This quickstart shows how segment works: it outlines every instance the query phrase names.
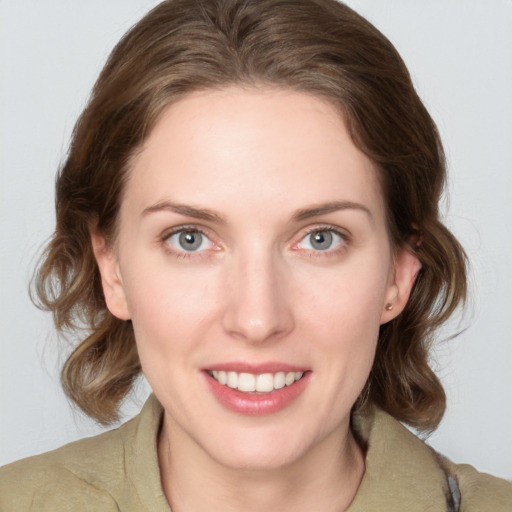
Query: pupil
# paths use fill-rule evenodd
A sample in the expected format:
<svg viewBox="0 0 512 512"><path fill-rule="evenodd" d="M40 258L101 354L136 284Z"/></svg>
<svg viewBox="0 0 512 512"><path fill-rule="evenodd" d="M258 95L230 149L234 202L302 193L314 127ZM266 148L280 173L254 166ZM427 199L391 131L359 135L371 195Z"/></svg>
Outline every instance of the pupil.
<svg viewBox="0 0 512 512"><path fill-rule="evenodd" d="M321 232L316 232L313 236L312 241L312 245L315 249L322 250L328 249L332 243L332 238L333 238L331 233L327 231L323 231Z"/></svg>
<svg viewBox="0 0 512 512"><path fill-rule="evenodd" d="M197 250L200 246L202 241L202 237L200 233L186 232L180 234L179 239L180 244L185 250L189 251L193 251Z"/></svg>

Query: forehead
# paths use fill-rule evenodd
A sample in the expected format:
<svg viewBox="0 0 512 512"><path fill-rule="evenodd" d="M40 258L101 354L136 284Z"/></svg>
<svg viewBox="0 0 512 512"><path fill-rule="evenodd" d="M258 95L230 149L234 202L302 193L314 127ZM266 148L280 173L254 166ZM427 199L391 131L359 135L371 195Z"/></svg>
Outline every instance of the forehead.
<svg viewBox="0 0 512 512"><path fill-rule="evenodd" d="M135 208L144 209L150 203L171 198L180 202L199 204L213 208L233 206L258 208L263 211L271 205L274 211L286 206L299 208L306 204L337 200L364 202L370 209L382 209L382 199L374 164L353 144L339 109L326 101L307 93L277 89L251 89L232 87L227 89L203 91L191 94L171 105L162 114L133 164L124 198ZM255 197L260 203L252 204Z"/></svg>

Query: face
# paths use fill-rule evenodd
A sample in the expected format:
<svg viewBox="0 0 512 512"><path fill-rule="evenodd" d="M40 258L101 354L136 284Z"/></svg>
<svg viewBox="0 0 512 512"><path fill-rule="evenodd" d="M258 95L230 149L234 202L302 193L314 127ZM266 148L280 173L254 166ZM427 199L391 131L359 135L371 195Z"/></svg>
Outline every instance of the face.
<svg viewBox="0 0 512 512"><path fill-rule="evenodd" d="M274 468L289 464L318 452L337 450L349 431L350 411L369 375L375 353L379 326L395 317L405 305L417 268L414 257L405 251L393 251L387 233L383 200L373 163L355 147L336 108L309 94L280 90L229 89L195 93L169 107L161 117L133 165L122 202L118 240L112 251L97 236L93 239L109 310L120 318L132 320L144 374L165 410L165 426L171 436L197 455L232 468Z"/></svg>

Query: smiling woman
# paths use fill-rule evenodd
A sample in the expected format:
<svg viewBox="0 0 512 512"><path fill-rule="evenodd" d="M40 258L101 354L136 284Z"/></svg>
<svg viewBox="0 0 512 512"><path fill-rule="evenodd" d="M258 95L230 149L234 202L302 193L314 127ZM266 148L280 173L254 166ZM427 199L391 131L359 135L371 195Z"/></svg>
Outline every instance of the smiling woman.
<svg viewBox="0 0 512 512"><path fill-rule="evenodd" d="M1 510L63 510L88 504L90 510L256 510L333 511L506 510L512 502L511 484L451 463L406 430L399 420L426 432L436 428L445 410L445 394L427 359L435 330L464 302L466 291L466 257L458 242L439 219L438 205L445 181L445 162L436 127L417 95L399 54L383 35L349 8L332 0L165 0L125 35L111 55L76 126L68 157L57 177L57 228L39 267L36 283L41 304L53 312L57 329L64 330L85 324L88 330L63 367L62 382L69 397L89 415L106 425L117 417L119 405L142 371L154 392L138 417L118 429L6 467L0 471Z"/></svg>
<svg viewBox="0 0 512 512"><path fill-rule="evenodd" d="M231 87L194 93L169 107L161 116L131 166L121 205L115 248L108 247L101 236L95 235L93 244L100 269L107 306L116 317L132 321L141 364L150 385L165 409L162 434L169 446L184 445L189 438L202 447L205 454L229 468L283 468L313 454L327 434L335 440L333 448L344 451L352 407L365 384L371 369L380 325L399 315L406 302L419 267L417 256L405 248L392 249L387 230L385 210L374 164L354 145L336 108L309 94L281 89ZM360 459L345 468L340 464L341 477L360 479L363 465ZM178 198L187 207L171 207ZM359 454L353 439L350 453Z"/></svg>

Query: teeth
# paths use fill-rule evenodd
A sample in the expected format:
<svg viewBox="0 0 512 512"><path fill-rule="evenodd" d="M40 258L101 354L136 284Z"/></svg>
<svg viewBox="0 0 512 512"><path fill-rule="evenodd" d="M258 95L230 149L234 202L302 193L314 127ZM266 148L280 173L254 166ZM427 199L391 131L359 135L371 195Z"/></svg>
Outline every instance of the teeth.
<svg viewBox="0 0 512 512"><path fill-rule="evenodd" d="M227 372L227 381L226 383L228 387L235 389L237 389L238 385L238 374L234 372Z"/></svg>
<svg viewBox="0 0 512 512"><path fill-rule="evenodd" d="M256 387L256 380L254 375L246 373L240 373L238 377L238 390L246 392L254 392Z"/></svg>
<svg viewBox="0 0 512 512"><path fill-rule="evenodd" d="M257 376L255 380L256 384L255 390L259 392L266 393L273 391L274 387L274 378L272 374L269 373L265 374L261 374Z"/></svg>
<svg viewBox="0 0 512 512"><path fill-rule="evenodd" d="M218 371L216 370L209 373L221 384L243 392L248 392L269 393L275 390L281 389L286 386L289 386L301 378L304 372L278 372L274 374L270 373L260 374L256 375L244 372L240 373L229 371Z"/></svg>
<svg viewBox="0 0 512 512"><path fill-rule="evenodd" d="M286 383L285 380L285 373L283 372L278 372L274 377L274 383L273 385L275 389L280 389L284 387Z"/></svg>

